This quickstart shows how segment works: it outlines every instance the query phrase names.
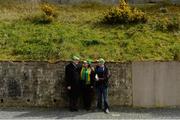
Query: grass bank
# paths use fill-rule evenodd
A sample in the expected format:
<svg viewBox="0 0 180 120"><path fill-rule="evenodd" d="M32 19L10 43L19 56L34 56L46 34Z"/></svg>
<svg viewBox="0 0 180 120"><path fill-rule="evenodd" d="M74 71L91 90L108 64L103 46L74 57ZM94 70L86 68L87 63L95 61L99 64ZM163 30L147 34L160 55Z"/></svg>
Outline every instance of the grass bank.
<svg viewBox="0 0 180 120"><path fill-rule="evenodd" d="M147 13L150 18L148 22L144 24L132 25L104 25L99 22L102 17L104 12L108 10L112 6L107 6L96 4L65 5L56 5L57 11L59 15L57 19L50 24L36 24L26 19L28 16L32 16L41 12L38 5L24 4L4 4L0 4L0 60L46 60L50 61L63 60L68 60L72 54L79 54L82 59L89 58L98 59L96 58L102 57L110 61L129 61L140 60L144 61L149 60L174 60L179 55L180 49L180 30L172 31L161 31L156 28L157 20L166 18L167 17L180 16L180 6L167 6L168 12L164 13L160 12L158 5L137 6L141 9Z"/></svg>

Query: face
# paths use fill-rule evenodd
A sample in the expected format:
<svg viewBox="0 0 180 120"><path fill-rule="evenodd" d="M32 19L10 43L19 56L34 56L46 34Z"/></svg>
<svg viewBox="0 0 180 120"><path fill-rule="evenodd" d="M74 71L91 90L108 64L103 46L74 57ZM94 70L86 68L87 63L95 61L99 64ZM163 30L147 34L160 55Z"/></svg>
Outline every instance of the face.
<svg viewBox="0 0 180 120"><path fill-rule="evenodd" d="M88 64L86 63L83 64L84 67L88 67Z"/></svg>
<svg viewBox="0 0 180 120"><path fill-rule="evenodd" d="M95 63L96 66L99 66L99 62L97 60Z"/></svg>
<svg viewBox="0 0 180 120"><path fill-rule="evenodd" d="M104 66L104 64L103 63L99 63L99 66Z"/></svg>
<svg viewBox="0 0 180 120"><path fill-rule="evenodd" d="M79 64L79 61L77 60L72 61L76 64Z"/></svg>

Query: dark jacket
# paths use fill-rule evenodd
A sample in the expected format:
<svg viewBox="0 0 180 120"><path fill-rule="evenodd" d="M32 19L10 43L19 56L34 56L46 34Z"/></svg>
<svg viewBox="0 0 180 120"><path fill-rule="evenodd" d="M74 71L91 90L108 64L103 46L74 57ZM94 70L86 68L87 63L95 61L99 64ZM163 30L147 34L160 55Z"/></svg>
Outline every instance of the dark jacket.
<svg viewBox="0 0 180 120"><path fill-rule="evenodd" d="M71 86L71 90L75 90L79 88L80 73L80 69L79 65L74 65L72 62L66 66L65 71L65 76L66 84L67 86Z"/></svg>
<svg viewBox="0 0 180 120"><path fill-rule="evenodd" d="M98 81L94 80L96 81L95 84L96 88L97 87L101 85L103 85L107 87L108 85L108 81L110 77L110 72L106 66L104 66L104 71L103 72L99 72L98 70L99 66L97 66L95 70L95 75L98 75L99 80Z"/></svg>

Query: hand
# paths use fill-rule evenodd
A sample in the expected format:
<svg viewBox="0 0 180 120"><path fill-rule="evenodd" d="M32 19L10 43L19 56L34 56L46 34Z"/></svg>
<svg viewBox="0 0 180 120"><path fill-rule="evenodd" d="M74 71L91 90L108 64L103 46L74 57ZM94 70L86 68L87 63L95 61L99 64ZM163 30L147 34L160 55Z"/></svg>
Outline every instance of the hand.
<svg viewBox="0 0 180 120"><path fill-rule="evenodd" d="M71 86L68 86L67 89L70 90L71 90Z"/></svg>
<svg viewBox="0 0 180 120"><path fill-rule="evenodd" d="M99 81L99 78L97 74L96 75L95 77L96 81Z"/></svg>

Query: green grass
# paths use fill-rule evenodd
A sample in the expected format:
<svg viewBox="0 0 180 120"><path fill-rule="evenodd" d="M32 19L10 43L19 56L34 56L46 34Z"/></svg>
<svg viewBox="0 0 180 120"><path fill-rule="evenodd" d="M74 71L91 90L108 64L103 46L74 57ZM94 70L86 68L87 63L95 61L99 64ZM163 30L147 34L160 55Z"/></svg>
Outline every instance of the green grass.
<svg viewBox="0 0 180 120"><path fill-rule="evenodd" d="M31 7L30 5L22 4L11 5L9 6L1 3L0 8L0 60L46 60L50 61L65 60L69 60L72 54L79 54L82 59L90 58L95 59L102 57L109 61L136 61L143 60L141 61L152 60L174 60L174 56L180 52L180 31L171 32L165 31L159 31L154 28L154 20L160 19L163 16L178 16L180 11L180 7L169 6L169 13L159 13L157 12L159 8L157 6L151 7L144 7L140 6L140 8L147 12L151 18L149 22L145 24L131 25L112 25L114 26L100 24L99 22L103 15L103 12L107 10L111 6L105 6L94 4L68 5L57 5L59 16L56 21L50 24L35 24L30 21L26 20L27 16L30 16L40 12L37 6Z"/></svg>

